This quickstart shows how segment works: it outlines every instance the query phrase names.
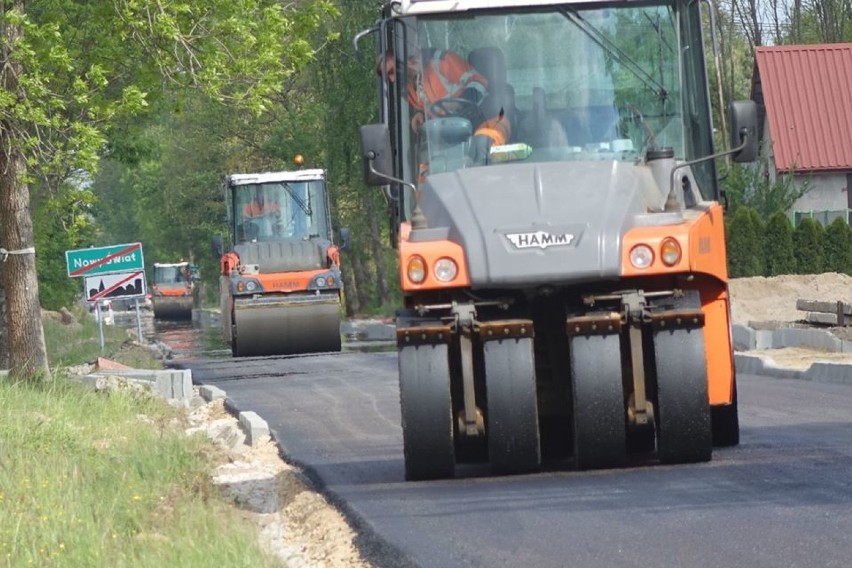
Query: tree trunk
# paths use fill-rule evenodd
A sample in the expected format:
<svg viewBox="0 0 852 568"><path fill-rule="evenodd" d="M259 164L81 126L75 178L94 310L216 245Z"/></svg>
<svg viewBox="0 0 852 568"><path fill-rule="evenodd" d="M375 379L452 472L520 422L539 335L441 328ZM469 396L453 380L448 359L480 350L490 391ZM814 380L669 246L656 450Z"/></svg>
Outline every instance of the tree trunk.
<svg viewBox="0 0 852 568"><path fill-rule="evenodd" d="M353 271L348 268L349 256L344 254L340 263L347 263L346 267L341 269L341 276L343 281L344 289L343 295L345 314L347 318L352 318L358 312L357 301L357 287L353 275Z"/></svg>
<svg viewBox="0 0 852 568"><path fill-rule="evenodd" d="M5 293L2 285L0 285L0 369L7 370L9 369L9 356L8 333L8 326L6 323L6 312L7 314ZM2 282L2 272L3 270L2 263L0 263L0 282Z"/></svg>
<svg viewBox="0 0 852 568"><path fill-rule="evenodd" d="M371 237L371 245L376 272L375 279L379 305L382 306L389 302L389 297L384 250L382 237L380 227L380 221L374 201L371 196L366 199L368 211Z"/></svg>
<svg viewBox="0 0 852 568"><path fill-rule="evenodd" d="M35 258L35 254L31 251L34 246L34 236L30 206L29 190L25 182L26 163L11 123L3 119L0 123L0 247L13 254L0 254L0 261L3 265L0 275L0 284L5 292L6 306L5 324L8 340L10 376L17 378L47 377L49 370L38 296L38 285ZM0 75L0 82L5 92L14 93L18 91L18 78L23 72L22 67L10 56L15 44L23 34L21 26L6 24L2 32L2 58L5 64ZM23 0L4 1L4 11L12 8L25 13Z"/></svg>
<svg viewBox="0 0 852 568"><path fill-rule="evenodd" d="M369 279L367 272L359 255L353 253L351 263L353 275L356 282L356 294L358 306L357 311L361 314L370 304L370 300L367 283Z"/></svg>

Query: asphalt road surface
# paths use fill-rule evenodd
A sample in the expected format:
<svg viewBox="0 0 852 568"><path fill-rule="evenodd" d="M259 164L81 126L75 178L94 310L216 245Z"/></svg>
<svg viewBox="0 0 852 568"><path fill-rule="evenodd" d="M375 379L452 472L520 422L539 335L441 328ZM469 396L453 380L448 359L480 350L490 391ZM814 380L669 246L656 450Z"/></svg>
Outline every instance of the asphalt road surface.
<svg viewBox="0 0 852 568"><path fill-rule="evenodd" d="M179 364L192 369L194 382L222 387L238 410L253 410L268 422L287 459L301 466L363 532L366 557L383 566L462 567L711 567L847 567L852 565L852 387L745 375L739 377L741 446L715 451L712 463L683 466L651 466L591 472L549 472L533 475L492 478L475 477L433 482L404 482L396 353L344 353L286 358L194 360Z"/></svg>

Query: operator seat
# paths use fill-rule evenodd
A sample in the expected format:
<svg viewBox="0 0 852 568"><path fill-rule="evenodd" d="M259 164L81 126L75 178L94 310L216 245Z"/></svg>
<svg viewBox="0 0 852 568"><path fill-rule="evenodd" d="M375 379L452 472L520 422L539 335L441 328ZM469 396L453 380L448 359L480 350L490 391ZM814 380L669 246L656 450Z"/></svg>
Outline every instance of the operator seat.
<svg viewBox="0 0 852 568"><path fill-rule="evenodd" d="M473 49L468 55L468 61L488 82L487 89L488 95L480 106L484 118L488 119L499 115L501 109L512 126L512 135L510 140L516 138L514 134L518 127L518 113L515 103L515 94L514 89L507 81L507 66L504 53L497 47L489 46Z"/></svg>

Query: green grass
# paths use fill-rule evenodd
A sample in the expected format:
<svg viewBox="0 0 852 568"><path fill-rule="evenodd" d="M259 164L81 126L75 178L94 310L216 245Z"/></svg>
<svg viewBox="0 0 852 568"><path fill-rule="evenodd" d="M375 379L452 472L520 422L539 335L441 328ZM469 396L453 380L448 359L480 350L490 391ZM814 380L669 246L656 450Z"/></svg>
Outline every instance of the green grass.
<svg viewBox="0 0 852 568"><path fill-rule="evenodd" d="M0 382L0 517L0 566L132 567L193 566L272 566L259 549L251 526L218 494L209 479L213 459L212 442L200 436L185 438L179 425L183 414L155 399L125 391L101 395L62 377L43 384Z"/></svg>
<svg viewBox="0 0 852 568"><path fill-rule="evenodd" d="M118 326L104 325L104 351L100 346L98 324L91 315L84 312L77 312L78 324L64 325L50 318L44 320L45 339L51 368L58 368L93 362L99 357L111 359L132 367L150 369L162 368L162 364L152 351L134 345L128 338L128 329Z"/></svg>
<svg viewBox="0 0 852 568"><path fill-rule="evenodd" d="M277 565L257 545L257 527L213 487L210 477L220 454L212 441L202 435L185 436L185 413L166 404L162 400L130 391L96 392L58 373L47 381L14 382L0 378L0 567L200 567L269 567ZM86 325L73 330L55 323L45 324L55 336L48 342L53 360L72 365L88 361L101 354L96 329ZM112 337L112 354L122 352L123 333ZM85 338L86 330L94 330L94 350Z"/></svg>

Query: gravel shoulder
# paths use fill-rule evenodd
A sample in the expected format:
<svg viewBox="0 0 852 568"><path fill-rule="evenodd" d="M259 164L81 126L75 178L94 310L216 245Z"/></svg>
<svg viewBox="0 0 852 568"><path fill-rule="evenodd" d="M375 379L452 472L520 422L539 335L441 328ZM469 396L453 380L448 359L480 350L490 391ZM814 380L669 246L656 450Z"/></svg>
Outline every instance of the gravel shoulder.
<svg viewBox="0 0 852 568"><path fill-rule="evenodd" d="M356 534L343 516L319 493L314 491L299 469L281 459L277 445L268 437L247 447L237 420L225 410L222 398L208 403L198 396L193 399L193 408L188 416L189 423L188 434L203 432L218 443L221 465L212 474L213 481L258 525L260 543L267 552L280 560L282 566L296 568L365 568L372 565L363 559L354 544Z"/></svg>

